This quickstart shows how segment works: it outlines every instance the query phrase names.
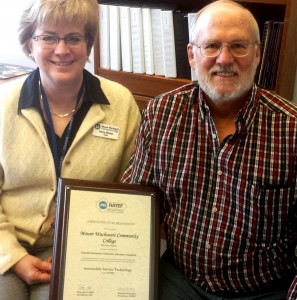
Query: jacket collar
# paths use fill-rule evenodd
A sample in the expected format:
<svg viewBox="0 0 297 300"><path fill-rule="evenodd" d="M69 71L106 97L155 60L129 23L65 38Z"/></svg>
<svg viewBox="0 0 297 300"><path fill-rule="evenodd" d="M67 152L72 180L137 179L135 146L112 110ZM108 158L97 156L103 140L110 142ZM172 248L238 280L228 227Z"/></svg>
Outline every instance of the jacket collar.
<svg viewBox="0 0 297 300"><path fill-rule="evenodd" d="M35 69L26 79L21 89L19 100L18 111L19 113L23 109L33 107L39 110L40 108L39 82L40 75L39 74L39 68ZM100 81L97 77L91 74L91 73L84 69L83 74L85 86L85 90L84 101L88 101L94 103L105 105L109 105L110 104L104 93L101 88Z"/></svg>

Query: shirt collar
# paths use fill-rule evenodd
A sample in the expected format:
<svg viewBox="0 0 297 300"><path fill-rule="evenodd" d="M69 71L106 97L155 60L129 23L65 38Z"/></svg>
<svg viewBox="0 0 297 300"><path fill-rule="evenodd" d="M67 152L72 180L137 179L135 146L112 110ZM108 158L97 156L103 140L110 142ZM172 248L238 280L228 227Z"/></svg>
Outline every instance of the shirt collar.
<svg viewBox="0 0 297 300"><path fill-rule="evenodd" d="M205 114L209 114L209 108L206 102L205 97L205 93L203 91L199 85L198 94L199 107L201 118L204 119L205 115Z"/></svg>
<svg viewBox="0 0 297 300"><path fill-rule="evenodd" d="M257 93L257 86L254 84L246 101L243 106L239 111L238 113L237 120L241 120L242 121L247 125L251 123L256 111L257 106L259 101L259 97L256 97ZM205 99L205 94L201 88L199 86L199 94L198 92L200 112L202 119L204 118L205 114L209 114L210 110Z"/></svg>
<svg viewBox="0 0 297 300"><path fill-rule="evenodd" d="M23 109L33 107L39 110L40 106L39 83L39 79L40 77L39 72L39 68L35 69L26 79L21 89L19 100L18 111L19 113ZM110 104L103 91L102 90L99 79L86 70L84 68L83 73L85 85L85 90L84 101L88 101L94 103L105 105L109 105Z"/></svg>
<svg viewBox="0 0 297 300"><path fill-rule="evenodd" d="M252 120L254 116L257 109L256 109L258 105L259 99L260 98L256 97L257 93L257 88L255 84L254 85L251 90L247 100L242 108L239 112L246 124L249 124Z"/></svg>

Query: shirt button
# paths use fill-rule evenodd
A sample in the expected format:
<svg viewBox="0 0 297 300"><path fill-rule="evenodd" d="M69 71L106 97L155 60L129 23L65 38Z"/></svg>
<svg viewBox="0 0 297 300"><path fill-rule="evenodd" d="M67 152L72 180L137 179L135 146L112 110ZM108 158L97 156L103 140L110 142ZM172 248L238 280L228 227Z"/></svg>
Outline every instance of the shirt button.
<svg viewBox="0 0 297 300"><path fill-rule="evenodd" d="M210 249L211 247L212 246L208 243L206 243L206 249Z"/></svg>
<svg viewBox="0 0 297 300"><path fill-rule="evenodd" d="M220 170L218 172L219 177L220 176L224 173Z"/></svg>
<svg viewBox="0 0 297 300"><path fill-rule="evenodd" d="M212 208L212 213L216 213L217 212L217 208L215 207Z"/></svg>
<svg viewBox="0 0 297 300"><path fill-rule="evenodd" d="M205 275L205 279L208 281L210 279L209 275Z"/></svg>
<svg viewBox="0 0 297 300"><path fill-rule="evenodd" d="M216 138L216 134L213 133L212 136L214 138Z"/></svg>

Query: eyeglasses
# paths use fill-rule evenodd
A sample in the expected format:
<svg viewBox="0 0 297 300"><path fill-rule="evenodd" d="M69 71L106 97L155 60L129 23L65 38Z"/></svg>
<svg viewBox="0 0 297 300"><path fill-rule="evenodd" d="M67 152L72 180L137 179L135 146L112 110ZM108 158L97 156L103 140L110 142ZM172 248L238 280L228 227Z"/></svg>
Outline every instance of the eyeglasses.
<svg viewBox="0 0 297 300"><path fill-rule="evenodd" d="M64 40L65 44L70 48L77 48L81 47L84 42L87 41L85 37L86 36L70 36L63 38L61 38L56 36L48 35L41 35L37 36L32 36L32 39L40 44L42 48L47 49L51 49L56 47L60 41L60 40Z"/></svg>
<svg viewBox="0 0 297 300"><path fill-rule="evenodd" d="M207 57L217 57L221 52L223 47L228 47L229 51L233 57L244 57L248 55L250 51L250 50L257 42L252 43L242 42L237 42L227 43L227 45L223 45L219 43L216 43L212 42L210 43L206 43L199 46L192 44L193 45L200 49L200 52L202 56Z"/></svg>

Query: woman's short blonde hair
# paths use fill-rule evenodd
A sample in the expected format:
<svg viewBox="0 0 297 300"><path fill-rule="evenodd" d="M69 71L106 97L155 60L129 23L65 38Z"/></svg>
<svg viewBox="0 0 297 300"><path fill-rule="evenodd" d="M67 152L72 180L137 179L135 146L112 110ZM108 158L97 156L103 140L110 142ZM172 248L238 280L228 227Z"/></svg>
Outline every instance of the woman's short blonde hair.
<svg viewBox="0 0 297 300"><path fill-rule="evenodd" d="M27 56L30 54L30 42L36 28L48 20L52 22L57 23L64 21L84 26L85 34L87 41L87 53L90 54L93 45L98 33L99 21L99 8L97 0L29 0L29 2L22 14L20 19L18 32L19 34L19 41L23 50Z"/></svg>

